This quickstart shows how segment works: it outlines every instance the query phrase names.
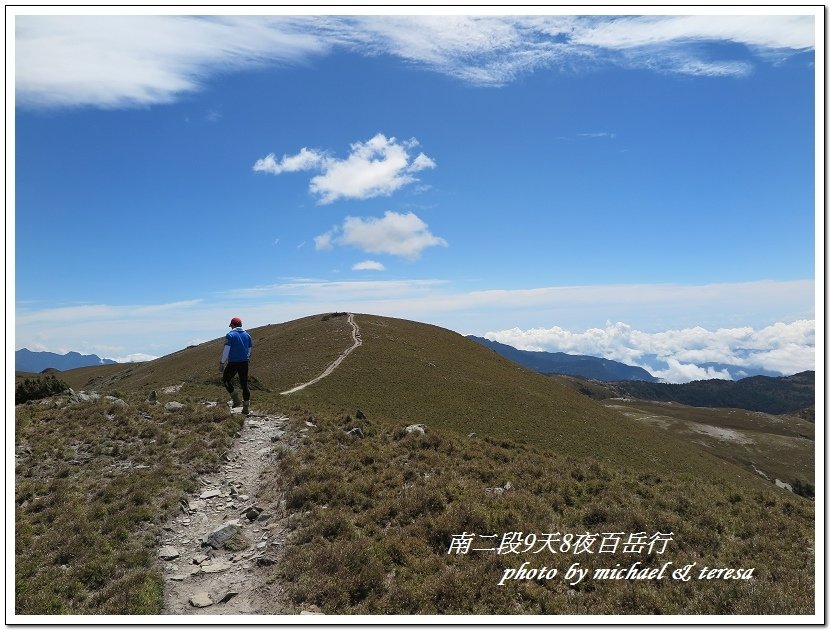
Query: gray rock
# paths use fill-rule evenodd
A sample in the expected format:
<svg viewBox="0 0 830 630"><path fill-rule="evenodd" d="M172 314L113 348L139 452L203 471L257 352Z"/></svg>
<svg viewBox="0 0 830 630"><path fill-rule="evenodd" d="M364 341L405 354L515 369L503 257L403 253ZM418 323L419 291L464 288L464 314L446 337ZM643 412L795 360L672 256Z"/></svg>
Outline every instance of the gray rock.
<svg viewBox="0 0 830 630"><path fill-rule="evenodd" d="M222 548L226 542L241 531L241 527L236 522L228 522L209 533L206 539L206 544L216 549Z"/></svg>
<svg viewBox="0 0 830 630"><path fill-rule="evenodd" d="M426 426L422 424L414 424L406 427L406 433L415 433L424 434L426 430Z"/></svg>
<svg viewBox="0 0 830 630"><path fill-rule="evenodd" d="M121 408L125 408L129 406L123 399L108 395L105 399L112 401L113 404Z"/></svg>
<svg viewBox="0 0 830 630"><path fill-rule="evenodd" d="M164 560L172 560L178 558L180 554L178 550L173 547L169 546L163 546L158 552L158 557Z"/></svg>
<svg viewBox="0 0 830 630"><path fill-rule="evenodd" d="M73 403L88 402L92 402L97 400L101 397L96 393L87 393L80 391L70 397L70 402Z"/></svg>
<svg viewBox="0 0 830 630"><path fill-rule="evenodd" d="M217 489L211 489L213 490L208 490L204 492L200 495L200 499L207 499L216 497L220 495L221 491Z"/></svg>
<svg viewBox="0 0 830 630"><path fill-rule="evenodd" d="M192 561L193 564L199 565L204 562L208 559L208 556L204 554L197 554L193 556Z"/></svg>
<svg viewBox="0 0 830 630"><path fill-rule="evenodd" d="M200 573L205 573L209 574L222 572L234 566L231 563L222 561L216 561L209 564L204 564L200 565Z"/></svg>
<svg viewBox="0 0 830 630"><path fill-rule="evenodd" d="M775 480L775 485L780 488L785 489L793 493L793 489L791 485L777 478Z"/></svg>
<svg viewBox="0 0 830 630"><path fill-rule="evenodd" d="M192 606L199 608L207 607L213 605L214 603L211 597L208 593L204 592L194 594L190 599L189 602Z"/></svg>
<svg viewBox="0 0 830 630"><path fill-rule="evenodd" d="M155 403L158 399L158 395L156 391L154 390L153 389L147 398L147 402Z"/></svg>
<svg viewBox="0 0 830 630"><path fill-rule="evenodd" d="M364 437L364 433L360 427L356 427L347 432L348 435L361 439Z"/></svg>
<svg viewBox="0 0 830 630"><path fill-rule="evenodd" d="M256 507L252 507L246 511L245 516L251 521L255 521L260 515L263 511L262 508Z"/></svg>
<svg viewBox="0 0 830 630"><path fill-rule="evenodd" d="M164 408L167 411L177 411L182 409L186 406L183 404L175 401L172 401L165 403Z"/></svg>
<svg viewBox="0 0 830 630"><path fill-rule="evenodd" d="M365 420L366 418L365 414L359 409L358 409L356 413L356 419L361 420Z"/></svg>

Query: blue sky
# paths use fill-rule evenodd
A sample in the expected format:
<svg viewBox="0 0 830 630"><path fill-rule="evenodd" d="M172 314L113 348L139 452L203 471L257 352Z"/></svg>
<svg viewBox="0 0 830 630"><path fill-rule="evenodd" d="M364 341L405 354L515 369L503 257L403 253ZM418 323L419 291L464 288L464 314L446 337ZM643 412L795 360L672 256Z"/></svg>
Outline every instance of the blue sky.
<svg viewBox="0 0 830 630"><path fill-rule="evenodd" d="M15 23L14 254L15 347L62 352L73 350L119 358L157 356L222 335L232 314L252 327L331 310L349 310L415 319L529 348L600 354L644 366L670 381L725 374L699 367L710 360L791 372L815 367L816 79L814 15L534 16L342 16L338 17L18 16Z"/></svg>

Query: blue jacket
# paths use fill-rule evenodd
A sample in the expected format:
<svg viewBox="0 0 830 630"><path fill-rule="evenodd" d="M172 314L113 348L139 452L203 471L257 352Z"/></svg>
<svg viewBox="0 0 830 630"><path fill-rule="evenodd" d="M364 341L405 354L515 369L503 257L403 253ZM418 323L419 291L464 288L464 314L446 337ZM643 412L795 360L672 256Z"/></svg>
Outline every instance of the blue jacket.
<svg viewBox="0 0 830 630"><path fill-rule="evenodd" d="M226 334L222 358L221 362L224 363L228 361L235 362L244 362L249 361L253 344L250 334L241 327L236 327Z"/></svg>

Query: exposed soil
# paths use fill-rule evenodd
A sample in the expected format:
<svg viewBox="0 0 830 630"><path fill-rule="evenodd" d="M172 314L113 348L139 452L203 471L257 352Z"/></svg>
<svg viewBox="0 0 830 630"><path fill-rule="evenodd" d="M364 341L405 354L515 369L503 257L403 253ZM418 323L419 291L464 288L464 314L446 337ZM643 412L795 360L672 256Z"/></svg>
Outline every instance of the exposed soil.
<svg viewBox="0 0 830 630"><path fill-rule="evenodd" d="M291 438L286 432L288 418L251 412L230 452L225 455L226 462L218 474L200 479L203 487L183 505L181 514L167 524L161 550L171 546L179 555L173 559L158 558L165 580L164 614L272 614L284 612L280 603L283 598L278 585L267 583L268 566L279 561L287 532L287 516L283 505L270 504L260 499L260 482L266 469L273 467L271 461L275 447L281 444L289 448L296 448L299 438ZM230 523L239 525L239 531L233 539L216 549L205 542L210 533Z"/></svg>

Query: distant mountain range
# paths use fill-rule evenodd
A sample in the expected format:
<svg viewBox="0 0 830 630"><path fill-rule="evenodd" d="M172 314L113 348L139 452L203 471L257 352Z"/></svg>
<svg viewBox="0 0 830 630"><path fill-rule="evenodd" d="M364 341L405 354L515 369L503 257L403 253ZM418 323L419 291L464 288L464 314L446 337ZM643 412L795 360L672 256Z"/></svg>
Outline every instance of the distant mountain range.
<svg viewBox="0 0 830 630"><path fill-rule="evenodd" d="M23 348L15 352L15 371L40 372L46 369L51 368L63 371L81 367L109 364L114 364L117 362L110 359L101 358L94 354L86 356L76 352L71 352L62 355L50 352L33 351Z"/></svg>
<svg viewBox="0 0 830 630"><path fill-rule="evenodd" d="M584 355L574 355L558 352L529 351L519 350L511 346L471 335L467 337L493 350L502 356L532 370L547 374L561 374L603 381L623 381L636 380L655 383L659 380L642 368L607 359Z"/></svg>

